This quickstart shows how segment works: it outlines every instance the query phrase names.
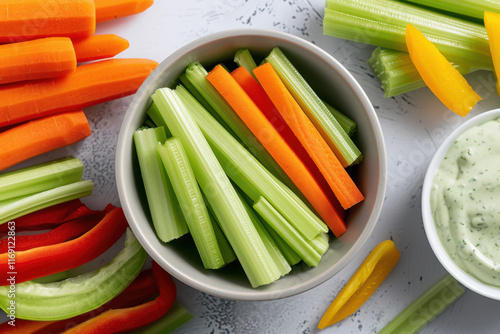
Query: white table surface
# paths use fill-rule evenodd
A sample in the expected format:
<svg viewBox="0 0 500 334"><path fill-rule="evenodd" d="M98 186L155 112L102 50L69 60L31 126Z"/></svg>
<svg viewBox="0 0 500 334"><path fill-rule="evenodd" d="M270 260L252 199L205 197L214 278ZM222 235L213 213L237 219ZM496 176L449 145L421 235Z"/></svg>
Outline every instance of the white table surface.
<svg viewBox="0 0 500 334"><path fill-rule="evenodd" d="M114 33L130 40L130 48L118 57L142 57L161 61L178 48L199 37L222 30L250 27L283 31L311 41L331 54L351 72L365 90L373 104L382 125L388 156L388 182L385 203L378 223L374 232L354 261L334 277L316 288L296 296L276 301L264 302L245 302L222 299L199 292L177 281L179 302L194 315L193 319L175 332L178 333L376 333L407 305L445 275L445 271L432 252L424 233L420 210L421 189L426 168L436 149L446 136L464 120L448 111L426 87L394 98L384 98L379 83L366 63L374 47L322 35L324 1L316 0L157 0L152 8L139 15L99 24L96 33ZM79 157L86 163L85 177L95 181L95 193L85 201L95 208L101 208L108 202L119 205L114 179L114 147L122 118L131 99L126 98L85 109L93 130L92 136L68 148L64 148L26 162L22 166L71 154ZM380 242L392 238L401 253L400 260L390 275L366 303L352 316L320 332L316 327L322 315L338 292L371 250ZM500 333L500 303L467 291L456 303L424 329L421 333ZM471 115L500 106L500 101L495 92L495 80L492 73L481 71L468 76L469 82L483 98Z"/></svg>

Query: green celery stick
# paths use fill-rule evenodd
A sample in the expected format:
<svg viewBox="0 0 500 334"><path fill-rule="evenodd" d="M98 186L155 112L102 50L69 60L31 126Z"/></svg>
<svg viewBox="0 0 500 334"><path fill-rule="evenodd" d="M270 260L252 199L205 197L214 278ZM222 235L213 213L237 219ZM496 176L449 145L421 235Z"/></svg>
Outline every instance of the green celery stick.
<svg viewBox="0 0 500 334"><path fill-rule="evenodd" d="M149 107L146 112L149 118L153 121L156 126L154 127L164 127L165 135L166 133L165 137L167 138L171 137L171 133L170 133L166 124L161 116L157 107L153 102Z"/></svg>
<svg viewBox="0 0 500 334"><path fill-rule="evenodd" d="M58 204L79 198L91 195L93 190L93 183L89 179L68 184L44 191L35 194L27 195L7 200L0 202L0 224L6 223L24 215Z"/></svg>
<svg viewBox="0 0 500 334"><path fill-rule="evenodd" d="M308 241L270 204L264 197L260 197L258 201L256 201L253 207L259 214L287 243L301 258L308 266L317 266L321 258L321 256Z"/></svg>
<svg viewBox="0 0 500 334"><path fill-rule="evenodd" d="M221 253L225 264L228 264L236 260L236 256L230 244L222 230L218 221L215 215L211 209L208 202L204 196L205 202L210 218L217 240L219 247Z"/></svg>
<svg viewBox="0 0 500 334"><path fill-rule="evenodd" d="M174 303L165 316L156 321L131 333L134 334L167 334L173 331L187 322L193 318L187 309L186 309L176 301Z"/></svg>
<svg viewBox="0 0 500 334"><path fill-rule="evenodd" d="M242 266L252 286L255 287L273 282L281 276L271 258L236 192L197 124L175 92L169 88L157 89L152 97L165 121L168 125L173 135L181 140L199 185L211 206Z"/></svg>
<svg viewBox="0 0 500 334"><path fill-rule="evenodd" d="M0 174L0 202L8 199L33 194L82 180L84 164L78 159L73 157L68 157L28 167L13 171Z"/></svg>
<svg viewBox="0 0 500 334"><path fill-rule="evenodd" d="M359 162L361 158L361 153L346 132L321 100L302 76L279 48L275 47L265 60L271 64L295 99L318 130L344 167L346 167Z"/></svg>
<svg viewBox="0 0 500 334"><path fill-rule="evenodd" d="M461 19L403 2L390 0L327 0L323 25L325 34L401 51L407 51L405 36L406 27L409 22L422 32L440 51L449 60L471 68L486 69L493 69L493 65L489 47L488 36L483 25Z"/></svg>
<svg viewBox="0 0 500 334"><path fill-rule="evenodd" d="M149 208L153 224L157 235L160 240L164 242L168 242L178 238L188 233L188 228L171 183L156 150L158 142L163 143L166 141L165 127L162 126L154 129L140 129L134 132L134 140Z"/></svg>
<svg viewBox="0 0 500 334"><path fill-rule="evenodd" d="M248 197L255 202L262 196L266 197L295 228L309 240L315 237L320 233L328 232L328 226L316 216L299 197L281 182L263 166L205 110L183 86L178 86L175 91L185 105L189 107L189 112L194 118L221 164L227 174Z"/></svg>
<svg viewBox="0 0 500 334"><path fill-rule="evenodd" d="M160 156L178 201L187 223L189 231L192 236L205 268L210 269L217 269L225 265L207 209L190 163L185 152L181 142L178 138L173 137L167 140L164 145L157 143L157 150Z"/></svg>
<svg viewBox="0 0 500 334"><path fill-rule="evenodd" d="M500 1L496 0L462 0L458 1L450 0L408 0L408 1L433 8L440 9L446 11L471 17L477 18L482 20L484 15L485 11L497 13L500 13Z"/></svg>
<svg viewBox="0 0 500 334"><path fill-rule="evenodd" d="M314 238L309 241L310 245L321 255L323 255L328 250L329 246L329 237L327 233L320 233Z"/></svg>
<svg viewBox="0 0 500 334"><path fill-rule="evenodd" d="M447 275L419 297L400 313L379 332L379 334L398 334L403 333L408 334L417 333L458 299L465 291L463 287L451 276Z"/></svg>
<svg viewBox="0 0 500 334"><path fill-rule="evenodd" d="M157 127L157 126L150 117L147 117L145 121L144 122L144 126L149 128L153 128Z"/></svg>
<svg viewBox="0 0 500 334"><path fill-rule="evenodd" d="M357 123L336 109L324 101L323 102L326 107L335 118L347 134L347 135L351 137L356 131L357 129Z"/></svg>
<svg viewBox="0 0 500 334"><path fill-rule="evenodd" d="M239 66L240 66L244 67L253 77L253 71L257 66L250 52L247 48L241 48L236 51L234 58L234 62Z"/></svg>

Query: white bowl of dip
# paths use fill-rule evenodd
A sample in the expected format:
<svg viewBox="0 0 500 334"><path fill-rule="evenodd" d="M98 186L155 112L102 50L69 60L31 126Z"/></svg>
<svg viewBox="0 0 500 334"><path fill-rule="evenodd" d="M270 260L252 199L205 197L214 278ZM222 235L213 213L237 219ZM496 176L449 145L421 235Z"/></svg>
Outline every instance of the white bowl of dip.
<svg viewBox="0 0 500 334"><path fill-rule="evenodd" d="M424 180L422 198L422 209L424 228L431 247L438 259L448 272L466 287L482 295L500 301L500 109L495 109L484 113L469 120L453 131L438 149L429 166Z"/></svg>

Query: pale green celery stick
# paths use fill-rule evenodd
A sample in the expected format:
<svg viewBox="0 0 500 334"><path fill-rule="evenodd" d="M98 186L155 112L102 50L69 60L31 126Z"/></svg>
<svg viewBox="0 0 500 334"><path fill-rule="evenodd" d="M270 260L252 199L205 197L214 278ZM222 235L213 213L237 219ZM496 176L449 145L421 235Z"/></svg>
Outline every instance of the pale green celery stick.
<svg viewBox="0 0 500 334"><path fill-rule="evenodd" d="M385 97L391 97L425 86L425 84L410 58L408 53L400 51L388 49L383 49L379 47L374 50L368 62L377 77L381 82ZM454 63L451 63L462 75L473 71L470 68Z"/></svg>
<svg viewBox="0 0 500 334"><path fill-rule="evenodd" d="M208 113L183 86L178 86L175 91L185 105L189 107L189 111L197 123L228 176L232 179L243 192L255 202L264 195L297 230L310 240L320 233L328 232L328 226L316 216L299 197L282 183L259 162Z"/></svg>
<svg viewBox="0 0 500 334"><path fill-rule="evenodd" d="M22 196L36 193L75 182L80 181L82 177L84 167L82 162L78 159L73 157L68 157L28 167L13 171L0 174L0 201Z"/></svg>
<svg viewBox="0 0 500 334"><path fill-rule="evenodd" d="M215 215L211 209L208 202L204 196L203 196L210 218L217 240L221 254L222 254L225 264L228 264L236 260L236 255L225 235L222 230L218 221Z"/></svg>
<svg viewBox="0 0 500 334"><path fill-rule="evenodd" d="M332 150L344 167L357 163L361 157L361 153L346 132L321 100L302 76L279 48L275 46L266 59L274 68L290 92L320 133Z"/></svg>
<svg viewBox="0 0 500 334"><path fill-rule="evenodd" d="M308 266L317 266L321 258L321 256L308 241L263 197L260 197L259 200L254 203L253 207L259 214L287 243L301 258Z"/></svg>
<svg viewBox="0 0 500 334"><path fill-rule="evenodd" d="M257 66L250 52L247 48L241 48L236 51L234 58L234 62L239 66L241 66L245 68L251 75L255 77L253 74L253 71Z"/></svg>
<svg viewBox="0 0 500 334"><path fill-rule="evenodd" d="M61 281L68 278L69 276L69 271L64 271L62 272L56 273L51 275L38 278L33 280L33 282L41 284L45 284L48 283Z"/></svg>
<svg viewBox="0 0 500 334"><path fill-rule="evenodd" d="M150 119L155 123L156 127L164 127L165 135L166 138L171 137L171 135L166 124L161 116L157 107L154 102L149 106L149 107L146 112Z"/></svg>
<svg viewBox="0 0 500 334"><path fill-rule="evenodd" d="M179 138L183 145L199 185L211 206L227 237L252 286L255 287L273 282L280 277L279 271L270 256L236 192L197 124L175 92L168 88L164 88L156 91L153 98L170 130L175 137Z"/></svg>
<svg viewBox="0 0 500 334"><path fill-rule="evenodd" d="M154 322L137 330L132 332L132 334L167 334L173 331L187 322L193 318L193 317L186 308L185 308L176 301L169 310L166 315Z"/></svg>
<svg viewBox="0 0 500 334"><path fill-rule="evenodd" d="M458 1L454 0L406 0L408 1L434 8L441 9L446 11L471 17L474 17L482 20L484 16L485 11L497 13L500 13L500 0L462 0Z"/></svg>
<svg viewBox="0 0 500 334"><path fill-rule="evenodd" d="M357 129L357 123L324 101L323 102L324 104L330 112L335 118L347 134L347 135L351 137L356 131Z"/></svg>
<svg viewBox="0 0 500 334"><path fill-rule="evenodd" d="M0 202L0 224L8 222L25 215L42 209L51 206L79 198L91 195L93 190L93 183L89 180L85 180L72 183L44 191L34 194L19 197Z"/></svg>
<svg viewBox="0 0 500 334"><path fill-rule="evenodd" d="M192 85L207 101L215 111L217 115L224 120L224 123L233 131L236 136L261 163L271 172L283 182L290 186L293 184L286 174L252 133L231 107L206 78L207 72L201 64L196 62L189 65L185 72L186 78Z"/></svg>
<svg viewBox="0 0 500 334"><path fill-rule="evenodd" d="M403 333L408 334L417 333L458 299L465 291L463 287L451 276L447 275L414 301L382 329L378 334L398 334Z"/></svg>
<svg viewBox="0 0 500 334"><path fill-rule="evenodd" d="M329 237L327 233L322 233L320 234L319 234L314 238L309 241L310 245L321 255L323 255L328 250L329 246Z"/></svg>
<svg viewBox="0 0 500 334"><path fill-rule="evenodd" d="M197 183L195 176L181 142L178 138L174 137L167 140L164 145L157 143L157 150L160 156L181 208L187 223L189 231L192 236L199 254L206 269L217 269L223 266L224 262L211 221L200 190Z"/></svg>
<svg viewBox="0 0 500 334"><path fill-rule="evenodd" d="M493 69L493 65L486 31L483 25L457 18L404 2L388 0L328 0L323 23L324 33L329 35L402 51L407 51L405 36L406 27L409 22L422 32L441 52L450 61L456 62L468 67L482 69Z"/></svg>
<svg viewBox="0 0 500 334"><path fill-rule="evenodd" d="M263 225L266 229L287 260L287 261L290 265L290 266L294 265L298 263L302 260L300 256L285 242L282 237L264 221L262 223Z"/></svg>
<svg viewBox="0 0 500 334"><path fill-rule="evenodd" d="M147 200L154 228L159 239L164 242L168 242L178 238L188 233L188 228L183 214L171 183L158 154L156 149L159 142L163 144L166 140L165 128L162 126L154 129L140 129L134 132L134 140L146 195Z"/></svg>
<svg viewBox="0 0 500 334"><path fill-rule="evenodd" d="M263 225L263 222L259 218L252 208L248 203L244 196L240 193L241 191L239 189L238 193L252 221L263 241L273 260L276 264L282 276L284 276L291 271L291 267L286 258L283 254L280 249L270 235Z"/></svg>

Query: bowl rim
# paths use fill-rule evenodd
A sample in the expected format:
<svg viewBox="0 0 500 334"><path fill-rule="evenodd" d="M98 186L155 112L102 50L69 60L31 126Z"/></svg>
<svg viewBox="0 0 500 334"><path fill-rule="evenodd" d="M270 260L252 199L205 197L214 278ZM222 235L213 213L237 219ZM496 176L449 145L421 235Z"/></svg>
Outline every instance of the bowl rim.
<svg viewBox="0 0 500 334"><path fill-rule="evenodd" d="M251 36L281 39L307 49L326 62L332 65L339 74L351 88L365 110L375 136L379 159L379 180L375 202L367 223L357 240L347 252L335 265L335 270L330 269L325 271L306 283L302 283L297 287L287 288L285 293L276 291L262 291L256 290L252 293L236 293L232 290L226 291L223 287L209 288L205 285L184 275L170 266L146 239L135 222L133 212L129 209L127 192L124 187L126 176L123 168L117 168L130 148L125 145L123 129L128 128L133 116L131 110L135 109L144 97L140 94L136 94L132 100L123 119L118 138L115 159L115 171L118 194L126 217L130 223L130 227L149 255L174 277L186 284L198 290L220 297L235 300L272 300L289 297L309 290L325 282L343 269L357 255L372 233L379 219L385 197L387 182L387 158L382 129L377 115L366 93L351 73L338 61L332 56L314 44L299 37L286 33L272 30L262 29L245 28L225 30L207 35L190 42L175 51L162 61L143 83L137 92L147 91L170 64L188 52L213 41L240 36L252 37Z"/></svg>
<svg viewBox="0 0 500 334"><path fill-rule="evenodd" d="M430 205L430 195L434 177L441 162L448 151L456 139L466 131L487 121L500 117L500 108L487 111L468 120L455 129L443 142L437 150L429 165L424 179L422 191L422 202L421 206L424 229L429 243L435 255L444 268L458 281L469 289L479 294L492 299L500 300L500 287L495 287L485 283L474 277L461 268L453 261L444 248L440 240L432 217Z"/></svg>

